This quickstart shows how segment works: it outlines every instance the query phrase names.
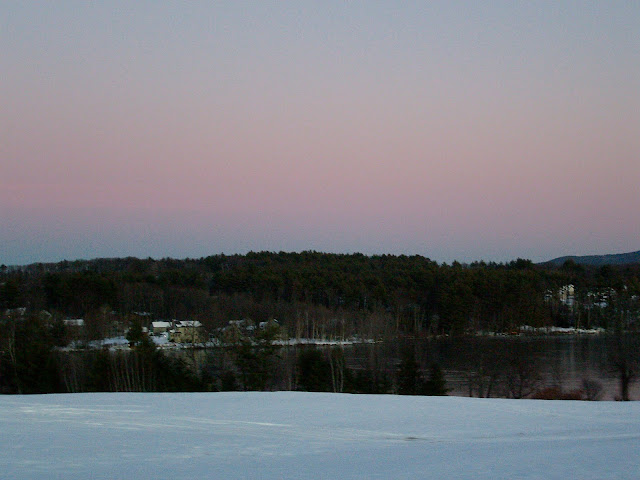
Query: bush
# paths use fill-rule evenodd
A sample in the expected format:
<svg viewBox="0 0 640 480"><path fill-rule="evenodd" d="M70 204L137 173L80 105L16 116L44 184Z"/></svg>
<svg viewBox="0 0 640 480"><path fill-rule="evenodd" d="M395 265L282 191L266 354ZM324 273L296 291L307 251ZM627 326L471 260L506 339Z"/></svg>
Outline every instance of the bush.
<svg viewBox="0 0 640 480"><path fill-rule="evenodd" d="M327 392L332 391L331 368L329 361L326 359L320 350L312 349L304 349L299 355L297 361L298 383L299 390L308 391Z"/></svg>
<svg viewBox="0 0 640 480"><path fill-rule="evenodd" d="M582 390L578 389L565 392L561 388L557 387L548 387L543 389L539 390L533 394L531 398L535 399L544 400L585 400L584 395Z"/></svg>
<svg viewBox="0 0 640 480"><path fill-rule="evenodd" d="M589 401L596 401L600 399L602 395L603 389L603 385L598 381L586 378L582 380L582 389L584 393L585 399Z"/></svg>
<svg viewBox="0 0 640 480"><path fill-rule="evenodd" d="M449 390L446 386L446 381L443 373L441 369L438 364L434 363L430 368L430 372L429 379L425 382L423 394L430 396L445 396Z"/></svg>

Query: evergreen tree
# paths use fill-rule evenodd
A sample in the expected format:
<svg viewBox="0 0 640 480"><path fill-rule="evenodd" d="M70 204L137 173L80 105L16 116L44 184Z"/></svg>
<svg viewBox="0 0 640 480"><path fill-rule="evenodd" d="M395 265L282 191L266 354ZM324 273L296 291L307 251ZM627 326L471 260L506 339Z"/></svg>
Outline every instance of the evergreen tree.
<svg viewBox="0 0 640 480"><path fill-rule="evenodd" d="M430 368L429 378L424 386L423 393L424 395L435 396L442 396L447 395L448 390L449 390L446 386L446 381L444 377L443 373L440 367L437 363L433 363Z"/></svg>
<svg viewBox="0 0 640 480"><path fill-rule="evenodd" d="M136 345L142 341L144 336L141 324L138 322L133 322L126 334L126 338L129 342L132 347Z"/></svg>
<svg viewBox="0 0 640 480"><path fill-rule="evenodd" d="M332 390L331 367L330 363L324 356L321 351L314 348L309 349L305 348L300 353L297 360L298 386L300 390L307 391L327 392Z"/></svg>
<svg viewBox="0 0 640 480"><path fill-rule="evenodd" d="M400 362L397 374L397 393L401 395L418 395L421 391L423 389L424 383L415 355L413 348L409 347L403 350L401 362Z"/></svg>

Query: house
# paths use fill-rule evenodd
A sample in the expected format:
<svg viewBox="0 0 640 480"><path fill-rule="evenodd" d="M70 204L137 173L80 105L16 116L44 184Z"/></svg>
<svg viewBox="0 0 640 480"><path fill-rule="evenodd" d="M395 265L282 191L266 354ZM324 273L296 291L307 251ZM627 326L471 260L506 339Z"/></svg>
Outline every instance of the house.
<svg viewBox="0 0 640 480"><path fill-rule="evenodd" d="M558 294L560 303L569 307L573 307L575 302L575 289L574 285L570 284L564 286L559 290Z"/></svg>
<svg viewBox="0 0 640 480"><path fill-rule="evenodd" d="M151 333L155 335L156 335L169 331L172 327L172 322L166 321L153 321L152 324L151 329Z"/></svg>
<svg viewBox="0 0 640 480"><path fill-rule="evenodd" d="M27 308L25 307L18 307L20 308L7 309L5 310L4 315L10 318L24 318L26 314Z"/></svg>
<svg viewBox="0 0 640 480"><path fill-rule="evenodd" d="M246 320L233 320L229 321L227 326L221 329L222 337L223 341L228 344L235 344L240 343L241 339L245 337L248 331L247 326L250 326Z"/></svg>
<svg viewBox="0 0 640 480"><path fill-rule="evenodd" d="M84 320L80 318L76 318L78 319L67 319L63 320L63 322L67 327L78 328L83 327L84 325Z"/></svg>
<svg viewBox="0 0 640 480"><path fill-rule="evenodd" d="M202 343L206 341L206 338L203 326L200 321L177 321L173 329L169 331L169 340L176 343Z"/></svg>
<svg viewBox="0 0 640 480"><path fill-rule="evenodd" d="M236 344L244 340L256 338L286 339L286 330L280 326L279 322L275 319L260 322L256 325L249 319L237 320L229 321L227 326L221 329L222 339L226 344Z"/></svg>
<svg viewBox="0 0 640 480"><path fill-rule="evenodd" d="M67 334L72 338L80 338L84 330L85 322L84 324L84 319L80 318L76 318L74 319L66 319L62 320L62 322L66 328Z"/></svg>
<svg viewBox="0 0 640 480"><path fill-rule="evenodd" d="M276 319L270 319L272 320L260 322L258 326L264 335L273 339L277 339L286 340L286 329L282 327Z"/></svg>

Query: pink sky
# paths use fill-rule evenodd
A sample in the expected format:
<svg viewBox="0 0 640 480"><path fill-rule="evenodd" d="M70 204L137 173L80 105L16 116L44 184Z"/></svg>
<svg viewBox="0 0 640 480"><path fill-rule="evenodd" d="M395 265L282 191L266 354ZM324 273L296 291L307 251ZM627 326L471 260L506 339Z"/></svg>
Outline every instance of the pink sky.
<svg viewBox="0 0 640 480"><path fill-rule="evenodd" d="M640 165L640 56L640 7L621 3L569 6L510 4L461 10L444 3L431 6L333 5L322 8L307 3L272 6L251 3L192 6L182 11L170 4L93 6L63 2L57 7L0 6L0 15L9 26L0 33L2 44L11 47L0 58L0 68L7 73L0 90L0 264L111 256L195 257L252 250L278 250L421 254L439 261L508 260L523 256L538 261L566 254L615 253L640 249L639 195Z"/></svg>

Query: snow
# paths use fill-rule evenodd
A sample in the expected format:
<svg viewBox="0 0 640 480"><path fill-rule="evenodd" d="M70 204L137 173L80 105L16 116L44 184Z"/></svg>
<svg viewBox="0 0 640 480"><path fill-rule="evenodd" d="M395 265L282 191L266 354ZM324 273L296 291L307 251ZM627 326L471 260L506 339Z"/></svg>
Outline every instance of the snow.
<svg viewBox="0 0 640 480"><path fill-rule="evenodd" d="M105 393L0 397L0 470L3 479L163 479L221 478L226 479L411 479L427 478L509 479L636 479L640 471L640 403L514 400L449 397L415 397L284 392L233 392L225 393Z"/></svg>
<svg viewBox="0 0 640 480"><path fill-rule="evenodd" d="M337 339L317 338L291 338L287 340L277 340L272 343L275 345L287 346L304 345L329 346L344 346L358 344L372 344L376 342L372 339L362 339L351 337L352 338L341 340Z"/></svg>
<svg viewBox="0 0 640 480"><path fill-rule="evenodd" d="M584 334L591 335L602 334L607 333L605 329L600 327L596 328L588 329L572 327L558 327L554 326L550 327L534 327L527 325L522 325L519 330L524 333L531 333L554 334Z"/></svg>
<svg viewBox="0 0 640 480"><path fill-rule="evenodd" d="M299 338L300 339L292 338L288 340L277 340L273 341L273 345L284 346L306 345L327 346L344 346L356 344L371 343L375 343L374 340L353 338L342 340ZM112 350L129 350L129 342L125 336L117 336L88 342L88 348L100 349L106 347ZM150 336L155 345L164 349L180 349L189 348L194 345L190 343L182 343L170 342L167 331L158 334ZM216 340L204 343L195 344L196 347L208 347L220 346L220 342ZM73 342L68 348L73 349L80 348L83 344L79 342Z"/></svg>
<svg viewBox="0 0 640 480"><path fill-rule="evenodd" d="M172 327L172 322L164 321L153 321L152 324L152 329L158 329L163 328L168 329Z"/></svg>

